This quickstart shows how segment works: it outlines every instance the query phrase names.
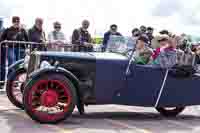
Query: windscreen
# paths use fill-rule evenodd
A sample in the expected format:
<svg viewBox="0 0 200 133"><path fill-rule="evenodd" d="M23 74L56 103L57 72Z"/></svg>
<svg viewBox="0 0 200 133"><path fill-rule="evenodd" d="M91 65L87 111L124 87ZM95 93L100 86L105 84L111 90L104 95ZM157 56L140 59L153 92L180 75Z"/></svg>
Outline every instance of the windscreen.
<svg viewBox="0 0 200 133"><path fill-rule="evenodd" d="M106 51L109 52L116 53L120 53L122 54L128 51L128 50L133 49L133 45L135 44L130 44L129 42L130 38L122 36L111 35L107 44L107 48Z"/></svg>

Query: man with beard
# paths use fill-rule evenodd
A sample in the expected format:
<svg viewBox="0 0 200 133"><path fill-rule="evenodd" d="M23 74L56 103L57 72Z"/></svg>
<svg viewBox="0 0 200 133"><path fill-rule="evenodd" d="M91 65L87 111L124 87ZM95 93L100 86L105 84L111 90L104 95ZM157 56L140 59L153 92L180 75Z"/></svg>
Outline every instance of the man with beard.
<svg viewBox="0 0 200 133"><path fill-rule="evenodd" d="M29 29L28 33L29 39L31 42L40 43L45 43L46 41L45 32L43 30L43 19L41 18L36 18L34 26L30 29ZM45 50L44 44L38 45L37 43L35 46L34 44L31 48L31 50L38 50L42 51Z"/></svg>
<svg viewBox="0 0 200 133"><path fill-rule="evenodd" d="M88 20L84 20L82 23L82 27L78 29L76 29L73 31L72 38L72 44L74 44L74 51L86 51L84 52L88 51L89 52L93 51L93 46L91 45L92 39L90 34L88 30L89 26L90 26L90 22Z"/></svg>

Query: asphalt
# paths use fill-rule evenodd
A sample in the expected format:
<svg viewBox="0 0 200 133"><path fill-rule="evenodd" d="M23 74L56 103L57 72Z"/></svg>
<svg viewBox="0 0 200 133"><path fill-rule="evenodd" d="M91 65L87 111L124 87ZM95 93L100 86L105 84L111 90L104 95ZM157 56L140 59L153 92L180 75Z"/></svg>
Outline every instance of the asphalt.
<svg viewBox="0 0 200 133"><path fill-rule="evenodd" d="M86 107L86 113L84 116L80 116L76 109L72 116L66 120L56 125L51 125L39 124L33 121L26 115L24 111L17 108L12 105L8 100L5 94L1 92L0 97L0 131L3 133L200 133L200 106L190 107L186 108L184 112L178 116L174 118L167 118L163 117L153 108L132 107L128 106L109 105L99 106L90 106Z"/></svg>

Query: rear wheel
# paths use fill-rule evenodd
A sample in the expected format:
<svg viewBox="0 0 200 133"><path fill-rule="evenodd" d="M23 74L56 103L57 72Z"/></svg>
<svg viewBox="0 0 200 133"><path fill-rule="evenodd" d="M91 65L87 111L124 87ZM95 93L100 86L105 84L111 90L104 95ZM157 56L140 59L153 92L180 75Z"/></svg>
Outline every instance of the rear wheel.
<svg viewBox="0 0 200 133"><path fill-rule="evenodd" d="M155 109L162 115L166 117L174 117L181 113L185 108L186 107L174 107L170 108L164 107L159 107Z"/></svg>
<svg viewBox="0 0 200 133"><path fill-rule="evenodd" d="M6 91L8 98L15 106L19 108L24 109L22 99L23 96L22 95L24 87L24 83L26 80L26 70L24 68L20 68L22 69L19 69L13 72L8 75L8 78L6 86Z"/></svg>
<svg viewBox="0 0 200 133"><path fill-rule="evenodd" d="M23 99L25 110L27 113L32 119L42 123L54 124L59 122L65 119L71 115L75 107L76 103L76 94L75 89L72 83L64 76L63 75L54 73L55 74L44 74L41 76L35 79L30 80L27 84L24 91L24 95Z"/></svg>

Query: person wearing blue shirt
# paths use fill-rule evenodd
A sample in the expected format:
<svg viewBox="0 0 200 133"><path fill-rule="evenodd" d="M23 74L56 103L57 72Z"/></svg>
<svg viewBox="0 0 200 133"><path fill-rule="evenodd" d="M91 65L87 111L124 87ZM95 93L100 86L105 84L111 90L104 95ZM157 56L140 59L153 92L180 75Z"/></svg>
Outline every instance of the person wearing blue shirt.
<svg viewBox="0 0 200 133"><path fill-rule="evenodd" d="M110 27L110 30L104 34L103 45L102 51L105 52L106 48L107 48L107 44L109 40L111 35L122 36L121 33L117 32L118 26L116 24L112 24Z"/></svg>

